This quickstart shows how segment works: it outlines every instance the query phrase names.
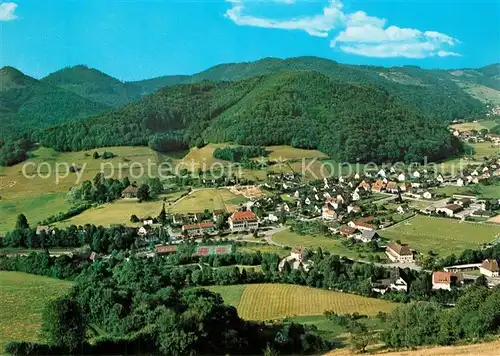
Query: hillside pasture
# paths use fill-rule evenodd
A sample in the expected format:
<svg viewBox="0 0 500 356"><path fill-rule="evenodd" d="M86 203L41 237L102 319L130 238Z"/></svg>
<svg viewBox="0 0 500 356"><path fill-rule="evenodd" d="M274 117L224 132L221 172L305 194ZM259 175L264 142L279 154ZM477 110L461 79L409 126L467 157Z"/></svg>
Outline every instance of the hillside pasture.
<svg viewBox="0 0 500 356"><path fill-rule="evenodd" d="M9 272L1 271L0 276L0 353L3 353L5 344L11 341L37 341L39 337L39 331L41 324L41 314L47 302L64 295L69 292L71 286L70 282L39 276L16 272Z"/></svg>
<svg viewBox="0 0 500 356"><path fill-rule="evenodd" d="M134 226L138 225L130 222L130 218L133 214L140 218L153 217L157 217L162 209L163 203L163 197L169 202L170 194L166 194L153 201L139 203L136 199L121 199L111 203L107 203L87 210L80 214L67 220L58 223L57 226L62 227L73 225L79 226L77 225L93 224L97 226L101 225L105 227L116 224ZM168 208L168 203L166 203L166 208Z"/></svg>
<svg viewBox="0 0 500 356"><path fill-rule="evenodd" d="M250 284L243 286L224 286L208 287L213 291L221 294L227 303L236 307L240 316L248 320L262 320L281 319L287 317L313 315L322 315L325 310L332 310L341 314L357 312L366 315L376 315L379 311L388 312L392 311L398 304L374 298L369 298L351 294L331 291L295 285L281 284Z"/></svg>
<svg viewBox="0 0 500 356"><path fill-rule="evenodd" d="M458 254L467 249L477 249L483 244L493 242L500 234L500 227L493 224L463 222L459 220L444 218L421 216L416 217L379 232L381 236L389 240L398 240L423 253L426 253L431 250L443 256L447 256L453 253Z"/></svg>

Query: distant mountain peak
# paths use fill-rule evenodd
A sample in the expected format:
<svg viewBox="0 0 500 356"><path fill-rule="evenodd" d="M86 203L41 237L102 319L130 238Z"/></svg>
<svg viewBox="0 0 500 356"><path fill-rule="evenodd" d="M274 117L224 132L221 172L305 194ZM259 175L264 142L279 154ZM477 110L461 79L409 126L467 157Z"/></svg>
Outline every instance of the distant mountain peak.
<svg viewBox="0 0 500 356"><path fill-rule="evenodd" d="M26 75L16 68L9 66L5 66L0 69L0 91L5 91L11 89L22 87L37 82L36 79L30 77Z"/></svg>

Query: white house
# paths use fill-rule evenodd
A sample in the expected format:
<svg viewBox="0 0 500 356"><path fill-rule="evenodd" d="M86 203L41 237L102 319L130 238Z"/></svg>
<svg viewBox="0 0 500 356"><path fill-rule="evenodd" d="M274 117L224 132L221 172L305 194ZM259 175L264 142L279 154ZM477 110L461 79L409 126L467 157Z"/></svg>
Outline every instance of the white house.
<svg viewBox="0 0 500 356"><path fill-rule="evenodd" d="M392 262L400 262L404 263L409 262L413 262L413 254L410 248L406 245L401 245L397 243L389 243L386 248L386 254L388 257Z"/></svg>
<svg viewBox="0 0 500 356"><path fill-rule="evenodd" d="M402 182L406 180L406 179L405 175L401 173L401 175L400 173L397 177L398 181Z"/></svg>
<svg viewBox="0 0 500 356"><path fill-rule="evenodd" d="M359 196L358 192L354 191L351 196L353 201L361 200L360 199L360 194Z"/></svg>
<svg viewBox="0 0 500 356"><path fill-rule="evenodd" d="M420 178L421 176L420 172L416 171L413 172L413 177L416 178Z"/></svg>
<svg viewBox="0 0 500 356"><path fill-rule="evenodd" d="M464 186L464 180L462 178L458 178L456 182L456 186Z"/></svg>
<svg viewBox="0 0 500 356"><path fill-rule="evenodd" d="M457 286L463 279L461 273L452 272L436 271L438 272L433 272L432 277L432 290L451 290L451 286Z"/></svg>
<svg viewBox="0 0 500 356"><path fill-rule="evenodd" d="M430 192L426 191L427 192L424 192L422 196L424 197L422 198L428 199L432 199L432 194Z"/></svg>
<svg viewBox="0 0 500 356"><path fill-rule="evenodd" d="M488 260L483 261L483 262L479 268L481 274L482 274L489 277L498 277L500 272L499 266L497 261L492 259L493 260Z"/></svg>
<svg viewBox="0 0 500 356"><path fill-rule="evenodd" d="M463 210L462 206L461 206L457 204L449 204L442 207L436 208L436 212L441 213L439 212L443 212L446 216L451 217L455 216L453 215Z"/></svg>

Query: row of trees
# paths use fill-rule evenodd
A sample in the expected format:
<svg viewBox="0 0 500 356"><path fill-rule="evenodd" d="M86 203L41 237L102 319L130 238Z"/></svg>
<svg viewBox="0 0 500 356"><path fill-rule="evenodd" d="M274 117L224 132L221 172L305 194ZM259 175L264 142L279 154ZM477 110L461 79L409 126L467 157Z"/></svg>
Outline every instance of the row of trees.
<svg viewBox="0 0 500 356"><path fill-rule="evenodd" d="M213 157L219 159L234 162L241 162L247 160L251 158L267 156L267 152L264 147L254 146L237 146L235 147L229 147L219 148L215 149L213 153Z"/></svg>

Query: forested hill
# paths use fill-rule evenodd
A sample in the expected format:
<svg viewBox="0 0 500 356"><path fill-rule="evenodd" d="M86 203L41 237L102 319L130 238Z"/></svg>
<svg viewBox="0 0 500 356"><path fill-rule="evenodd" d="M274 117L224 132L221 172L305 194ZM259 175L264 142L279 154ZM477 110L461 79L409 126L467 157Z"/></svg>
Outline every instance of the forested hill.
<svg viewBox="0 0 500 356"><path fill-rule="evenodd" d="M71 122L44 131L38 138L42 144L63 151L118 145L149 145L158 150L169 150L184 145L192 146L212 142L225 142L230 141L240 144L262 145L287 144L303 148L317 148L339 160L354 161L421 160L425 155L431 160L445 157L458 151L458 144L451 136L445 126L418 113L387 92L376 87L341 83L317 72L305 71L275 73L234 82L205 82L164 88L138 102L93 118Z"/></svg>
<svg viewBox="0 0 500 356"><path fill-rule="evenodd" d="M151 93L153 91L143 92L142 87L129 83L125 83L98 70L81 65L68 67L51 74L41 80L43 82L72 92L90 100L104 104L111 107L118 107L123 106L139 99L142 95Z"/></svg>
<svg viewBox="0 0 500 356"><path fill-rule="evenodd" d="M345 83L378 85L402 100L408 105L419 110L430 117L447 121L476 114L484 110L487 99L480 96L482 89L493 90L490 96L500 95L500 71L497 64L475 70L471 69L454 71L436 70L427 70L412 66L387 68L383 67L347 65L326 59L315 57L298 57L287 59L267 58L253 62L224 64L218 65L192 76L182 76L174 77L168 76L133 83L137 85L156 89L165 86L182 83L192 83L204 80L221 81L233 81L259 75L263 75L282 71L309 70L317 71L337 81Z"/></svg>
<svg viewBox="0 0 500 356"><path fill-rule="evenodd" d="M0 138L15 137L29 130L47 127L64 121L91 116L110 109L109 107L103 104L94 102L68 91L47 84L25 75L13 67L3 67L0 71Z"/></svg>

